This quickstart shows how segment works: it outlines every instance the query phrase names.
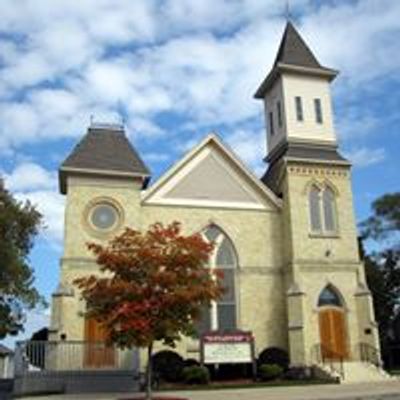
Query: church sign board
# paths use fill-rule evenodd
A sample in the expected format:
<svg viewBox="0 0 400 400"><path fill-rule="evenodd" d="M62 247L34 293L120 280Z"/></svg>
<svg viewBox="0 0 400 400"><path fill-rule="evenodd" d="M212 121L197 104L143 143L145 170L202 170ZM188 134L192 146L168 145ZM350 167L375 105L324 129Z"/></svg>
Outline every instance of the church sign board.
<svg viewBox="0 0 400 400"><path fill-rule="evenodd" d="M253 363L255 359L254 354L254 338L251 332L240 332L223 333L217 332L212 332L202 335L201 342L201 360L203 364L243 363Z"/></svg>

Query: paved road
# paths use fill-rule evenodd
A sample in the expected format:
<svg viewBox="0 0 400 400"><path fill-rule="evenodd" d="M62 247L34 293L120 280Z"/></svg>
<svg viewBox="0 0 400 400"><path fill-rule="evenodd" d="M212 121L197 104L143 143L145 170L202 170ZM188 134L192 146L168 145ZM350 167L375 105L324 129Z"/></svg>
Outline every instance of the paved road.
<svg viewBox="0 0 400 400"><path fill-rule="evenodd" d="M172 393L168 393L164 392L160 393L161 397L171 394L181 398L187 398L191 400L334 400L338 399L365 400L400 400L400 381L392 381L387 382L356 384L330 385L318 385L308 386L286 387L260 388L219 390L211 391L183 391ZM136 397L128 394L96 394L82 395L63 395L39 397L25 397L24 400L110 400L131 399Z"/></svg>

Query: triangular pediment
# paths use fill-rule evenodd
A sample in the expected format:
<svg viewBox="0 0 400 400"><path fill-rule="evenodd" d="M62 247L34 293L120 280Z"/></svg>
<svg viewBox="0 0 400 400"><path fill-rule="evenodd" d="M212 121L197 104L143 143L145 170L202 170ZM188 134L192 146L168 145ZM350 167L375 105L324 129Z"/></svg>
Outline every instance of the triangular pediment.
<svg viewBox="0 0 400 400"><path fill-rule="evenodd" d="M196 147L169 171L144 194L143 201L149 204L158 204L206 207L236 208L251 209L269 209L279 206L279 200L256 178L242 164L222 143L215 135L210 135Z"/></svg>

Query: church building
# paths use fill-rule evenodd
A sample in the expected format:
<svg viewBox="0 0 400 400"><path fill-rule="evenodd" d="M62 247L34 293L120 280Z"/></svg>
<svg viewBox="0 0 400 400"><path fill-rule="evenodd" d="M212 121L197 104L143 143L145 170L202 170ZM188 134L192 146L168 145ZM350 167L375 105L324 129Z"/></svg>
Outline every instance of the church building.
<svg viewBox="0 0 400 400"><path fill-rule="evenodd" d="M199 333L207 331L251 331L254 336L256 355L267 348L277 347L288 351L291 365L311 365L316 363L316 353L325 358L361 360L363 345L379 351L379 343L371 296L366 284L364 266L359 254L351 184L351 164L339 152L333 119L331 84L338 74L335 70L322 66L292 24L288 21L273 67L254 94L264 108L266 122L267 168L261 179L253 174L216 133L209 134L155 182L150 184L150 171L120 126L93 124L61 166L59 172L60 192L66 196L64 251L61 261L59 285L53 296L51 324L51 339L57 341L104 341L104 332L92 321L84 318L85 305L72 281L79 277L94 273L99 269L85 243L95 241L104 243L127 227L145 231L154 222L180 221L186 233L201 232L206 239L217 243L208 267L223 269L226 291L222 299L211 306L199 324ZM179 343L177 350L184 358L200 358L199 339L187 338Z"/></svg>

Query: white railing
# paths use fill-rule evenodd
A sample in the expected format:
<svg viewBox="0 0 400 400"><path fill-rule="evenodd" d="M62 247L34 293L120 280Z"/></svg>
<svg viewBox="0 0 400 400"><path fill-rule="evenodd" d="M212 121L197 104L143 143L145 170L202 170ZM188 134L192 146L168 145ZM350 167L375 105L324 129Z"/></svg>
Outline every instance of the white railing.
<svg viewBox="0 0 400 400"><path fill-rule="evenodd" d="M26 341L17 343L15 354L15 375L38 371L44 372L100 370L137 370L139 361L138 351L136 349L128 350L121 350L114 346L101 342L73 341Z"/></svg>

